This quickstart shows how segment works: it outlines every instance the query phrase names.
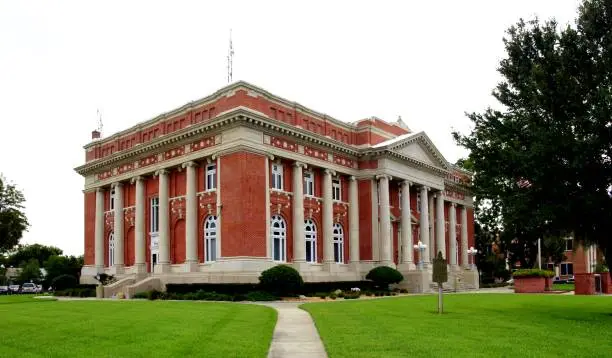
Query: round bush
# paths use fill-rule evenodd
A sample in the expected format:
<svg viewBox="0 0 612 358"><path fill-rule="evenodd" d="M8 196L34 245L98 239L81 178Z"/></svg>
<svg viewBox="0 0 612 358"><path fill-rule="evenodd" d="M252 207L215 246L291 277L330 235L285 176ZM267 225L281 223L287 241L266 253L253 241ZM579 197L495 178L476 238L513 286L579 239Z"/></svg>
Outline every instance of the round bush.
<svg viewBox="0 0 612 358"><path fill-rule="evenodd" d="M291 267L284 265L278 265L262 272L261 276L259 278L260 284L262 289L277 296L287 296L297 294L303 285L303 281L298 271Z"/></svg>
<svg viewBox="0 0 612 358"><path fill-rule="evenodd" d="M60 275L54 278L51 282L51 286L52 286L54 290L65 290L67 289L76 287L78 284L77 279L75 276L64 274L65 275Z"/></svg>
<svg viewBox="0 0 612 358"><path fill-rule="evenodd" d="M398 271L390 267L385 266L382 266L371 269L366 276L366 279L374 282L378 286L387 290L389 285L401 282L403 278L402 274Z"/></svg>

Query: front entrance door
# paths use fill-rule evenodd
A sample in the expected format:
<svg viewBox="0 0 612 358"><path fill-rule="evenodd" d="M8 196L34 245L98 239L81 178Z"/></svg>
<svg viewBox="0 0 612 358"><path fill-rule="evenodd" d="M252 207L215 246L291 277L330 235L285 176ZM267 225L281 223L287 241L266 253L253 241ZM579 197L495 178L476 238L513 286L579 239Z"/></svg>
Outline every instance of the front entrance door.
<svg viewBox="0 0 612 358"><path fill-rule="evenodd" d="M151 245L150 250L151 254L150 261L151 266L150 268L150 272L153 273L156 265L158 264L159 258L159 244L158 237L156 236L152 236L151 239Z"/></svg>

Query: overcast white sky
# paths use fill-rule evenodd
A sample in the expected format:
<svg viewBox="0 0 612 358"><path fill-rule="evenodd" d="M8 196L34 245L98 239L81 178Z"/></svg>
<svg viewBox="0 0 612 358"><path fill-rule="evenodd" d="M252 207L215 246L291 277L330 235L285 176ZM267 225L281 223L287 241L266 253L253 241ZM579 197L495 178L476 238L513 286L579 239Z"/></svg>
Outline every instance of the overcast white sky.
<svg viewBox="0 0 612 358"><path fill-rule="evenodd" d="M185 1L0 1L0 173L21 187L28 201L26 210L31 226L21 242L56 245L69 254L83 254L83 179L72 170L85 161L83 147L96 125L96 108L102 111L106 136L186 103L205 96L226 85L226 59L229 28L233 28L235 80L245 80L281 96L347 122L374 115L393 122L400 114L413 131L425 130L449 162L466 154L452 142L451 128L467 131L470 125L464 111L480 111L494 102L489 93L498 81L497 64L504 55L502 40L505 29L522 17L556 18L562 23L573 22L578 0L450 1L309 1L300 6L286 2L244 1L189 2Z"/></svg>

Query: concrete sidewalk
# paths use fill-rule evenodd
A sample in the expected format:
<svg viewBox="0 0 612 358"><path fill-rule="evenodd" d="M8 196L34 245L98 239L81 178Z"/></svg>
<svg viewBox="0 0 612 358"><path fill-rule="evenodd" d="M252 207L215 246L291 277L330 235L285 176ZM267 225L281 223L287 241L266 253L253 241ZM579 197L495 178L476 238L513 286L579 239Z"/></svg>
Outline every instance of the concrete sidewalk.
<svg viewBox="0 0 612 358"><path fill-rule="evenodd" d="M276 309L278 313L278 319L275 327L271 344L268 354L268 358L273 358L290 357L295 358L306 357L313 358L328 357L310 314L305 311L298 308L303 302L272 302L261 304Z"/></svg>

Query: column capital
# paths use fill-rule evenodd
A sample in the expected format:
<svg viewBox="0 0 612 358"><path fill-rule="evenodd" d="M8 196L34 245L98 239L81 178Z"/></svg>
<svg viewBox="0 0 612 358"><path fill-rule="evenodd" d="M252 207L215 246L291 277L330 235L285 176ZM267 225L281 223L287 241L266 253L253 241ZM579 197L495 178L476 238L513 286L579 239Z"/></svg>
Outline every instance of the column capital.
<svg viewBox="0 0 612 358"><path fill-rule="evenodd" d="M103 187L98 187L97 189L96 187L96 192L100 192L102 193L106 191Z"/></svg>
<svg viewBox="0 0 612 358"><path fill-rule="evenodd" d="M328 174L332 176L336 176L336 172L334 170L327 168L324 171L325 174Z"/></svg>
<svg viewBox="0 0 612 358"><path fill-rule="evenodd" d="M411 181L407 180L403 180L401 183L401 185L402 187L407 186L411 186L413 183Z"/></svg>
<svg viewBox="0 0 612 358"><path fill-rule="evenodd" d="M357 180L355 176L350 176L349 179L351 182L356 181Z"/></svg>
<svg viewBox="0 0 612 358"><path fill-rule="evenodd" d="M130 183L133 184L137 182L142 181L145 179L143 176L135 176L130 179Z"/></svg>
<svg viewBox="0 0 612 358"><path fill-rule="evenodd" d="M161 169L156 171L155 170L154 176L167 175L169 172L169 170L165 169Z"/></svg>
<svg viewBox="0 0 612 358"><path fill-rule="evenodd" d="M431 189L430 187L423 185L422 184L420 190L423 191L430 191Z"/></svg>
<svg viewBox="0 0 612 358"><path fill-rule="evenodd" d="M451 202L451 205L454 209L457 205L457 204L453 202Z"/></svg>
<svg viewBox="0 0 612 358"><path fill-rule="evenodd" d="M381 175L377 175L374 177L378 180L385 178L388 180L392 180L392 177L390 175L384 174L379 174Z"/></svg>
<svg viewBox="0 0 612 358"><path fill-rule="evenodd" d="M111 186L113 188L122 187L123 184L120 182L114 182L116 183L112 183Z"/></svg>
<svg viewBox="0 0 612 358"><path fill-rule="evenodd" d="M267 157L270 161L274 161L275 157L273 154L268 154Z"/></svg>
<svg viewBox="0 0 612 358"><path fill-rule="evenodd" d="M192 161L187 161L189 162L182 163L181 166L183 168L193 167L197 167L199 165L196 162Z"/></svg>
<svg viewBox="0 0 612 358"><path fill-rule="evenodd" d="M295 161L293 164L294 167L303 167L301 168L306 169L307 167L308 166L304 163L299 161Z"/></svg>

